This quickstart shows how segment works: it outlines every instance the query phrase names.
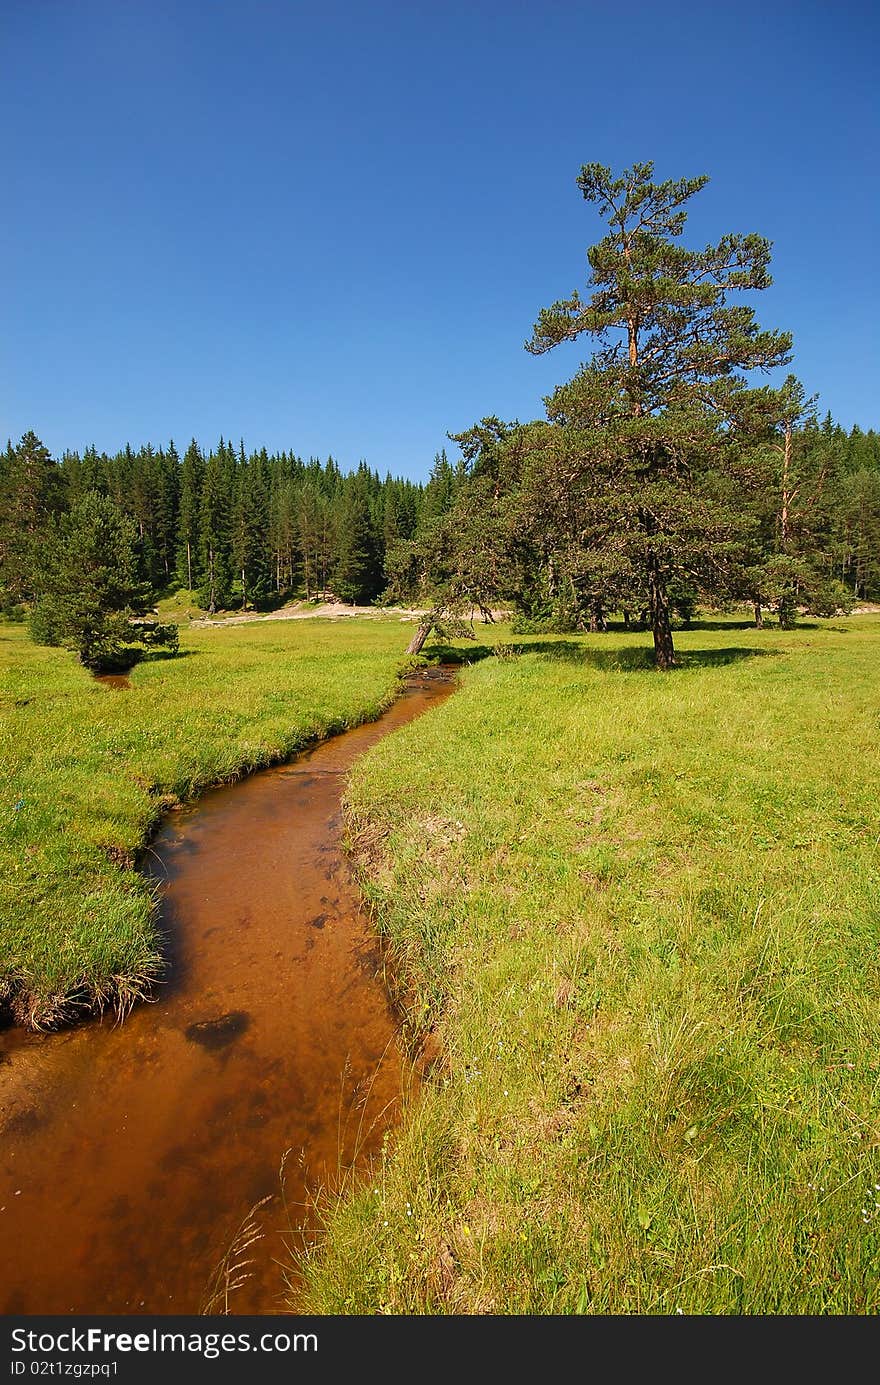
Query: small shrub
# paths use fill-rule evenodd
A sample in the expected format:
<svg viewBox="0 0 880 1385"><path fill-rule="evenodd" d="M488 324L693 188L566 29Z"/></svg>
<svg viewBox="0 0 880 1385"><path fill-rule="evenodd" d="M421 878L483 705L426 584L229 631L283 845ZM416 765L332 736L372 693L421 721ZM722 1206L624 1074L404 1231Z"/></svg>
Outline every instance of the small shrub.
<svg viewBox="0 0 880 1385"><path fill-rule="evenodd" d="M823 584L810 593L806 607L806 614L828 618L851 613L854 603L851 591L840 581L833 580Z"/></svg>

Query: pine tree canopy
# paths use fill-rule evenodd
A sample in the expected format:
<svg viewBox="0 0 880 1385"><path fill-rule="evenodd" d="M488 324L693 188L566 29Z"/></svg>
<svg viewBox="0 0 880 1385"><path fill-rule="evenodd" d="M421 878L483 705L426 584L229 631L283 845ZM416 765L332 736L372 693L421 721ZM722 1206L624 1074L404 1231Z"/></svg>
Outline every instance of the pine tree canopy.
<svg viewBox="0 0 880 1385"><path fill-rule="evenodd" d="M507 593L522 609L545 610L601 629L607 611L643 612L652 629L656 664L666 670L675 663L671 616L676 609L687 618L699 594L714 600L750 599L749 582L761 527L769 537L761 550L766 560L784 557L801 598L808 593L809 560L793 550L793 503L807 491L774 478L773 450L781 440L790 463L793 428L807 429L812 405L793 376L777 391L753 380L789 362L792 342L789 333L761 328L746 297L769 286L770 243L760 235L731 233L701 249L683 243L689 201L707 184L704 176L656 182L652 163L638 163L618 176L596 162L584 166L577 180L582 196L606 222L608 233L588 250L589 276L585 293L576 290L540 312L526 348L536 355L587 336L593 351L571 380L559 385L546 400L546 420L520 425L489 418L455 439L464 453L466 474L451 502L452 529L469 535L457 561L460 573L473 570L473 511L478 504L484 517L482 570L487 582L507 581ZM438 590L451 591L448 527L438 572ZM784 517L781 525L764 513L769 505ZM488 604L492 594L487 585L479 595ZM431 569L422 563L423 588Z"/></svg>

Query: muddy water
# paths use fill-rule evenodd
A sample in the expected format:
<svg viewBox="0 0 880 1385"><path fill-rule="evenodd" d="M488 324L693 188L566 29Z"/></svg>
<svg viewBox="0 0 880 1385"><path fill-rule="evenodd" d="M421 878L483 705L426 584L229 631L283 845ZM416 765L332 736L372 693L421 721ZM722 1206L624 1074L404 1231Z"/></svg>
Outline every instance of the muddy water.
<svg viewBox="0 0 880 1385"><path fill-rule="evenodd" d="M261 1198L271 1198L257 1213L262 1236L250 1250L249 1279L228 1298L232 1313L269 1313L281 1310L286 1228L301 1219L306 1185L332 1177L339 1163L375 1148L400 1096L401 1060L380 975L381 958L340 847L340 800L345 773L359 753L451 692L448 675L421 675L381 720L335 738L289 764L212 793L170 819L153 845L152 872L162 884L173 969L156 1003L139 1007L121 1027L106 1019L55 1035L0 1032L0 1311L7 1313L192 1313L204 1308L210 1279L243 1218ZM289 1218L278 1197L280 1159L290 1149L285 1184Z"/></svg>
<svg viewBox="0 0 880 1385"><path fill-rule="evenodd" d="M132 685L128 676L124 674L95 674L95 680L105 686L115 690L130 690Z"/></svg>

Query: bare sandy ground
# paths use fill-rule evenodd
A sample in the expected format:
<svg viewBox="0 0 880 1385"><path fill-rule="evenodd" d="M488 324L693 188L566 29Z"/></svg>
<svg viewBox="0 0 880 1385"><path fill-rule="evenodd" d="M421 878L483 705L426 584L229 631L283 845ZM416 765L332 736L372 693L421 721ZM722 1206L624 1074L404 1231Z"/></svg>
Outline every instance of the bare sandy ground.
<svg viewBox="0 0 880 1385"><path fill-rule="evenodd" d="M207 617L191 620L191 626L196 627L228 626L259 621L271 621L318 618L337 619L365 616L371 618L396 618L402 621L413 621L423 614L421 610L396 607L380 608L369 606L348 605L341 602L326 602L316 605L306 602L299 602L292 606L283 607L276 611L267 613L249 613L217 619Z"/></svg>
<svg viewBox="0 0 880 1385"><path fill-rule="evenodd" d="M219 620L212 620L210 616L203 616L196 620L190 620L190 625L194 627L237 625L248 625L257 620L346 620L354 616L366 616L368 620L389 620L414 621L425 614L424 608L403 606L347 606L344 601L325 601L314 607L310 601L298 601L294 606L283 606L277 611L269 611L265 616L256 611L240 616L225 616ZM492 620L510 620L510 611L492 611ZM479 611L474 610L470 617L464 616L464 620L471 619L476 625L482 621Z"/></svg>

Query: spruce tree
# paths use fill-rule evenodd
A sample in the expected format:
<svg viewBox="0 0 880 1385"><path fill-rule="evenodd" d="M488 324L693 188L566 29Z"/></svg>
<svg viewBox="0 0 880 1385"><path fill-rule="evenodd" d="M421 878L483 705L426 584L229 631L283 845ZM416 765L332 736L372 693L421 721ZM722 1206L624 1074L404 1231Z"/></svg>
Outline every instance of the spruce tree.
<svg viewBox="0 0 880 1385"><path fill-rule="evenodd" d="M237 470L232 547L235 569L241 584L242 610L249 603L256 604L265 599L270 590L271 583L268 540L269 532L269 499L266 481L268 459L264 453L240 462Z"/></svg>
<svg viewBox="0 0 880 1385"><path fill-rule="evenodd" d="M210 614L227 605L231 592L231 532L234 474L234 452L229 459L222 437L217 449L210 454L205 467L200 505L199 528L201 567L202 571L199 592L202 603Z"/></svg>
<svg viewBox="0 0 880 1385"><path fill-rule="evenodd" d="M153 581L157 587L166 587L172 580L176 565L176 559L180 474L180 461L173 439L166 450L160 448L156 454L154 473L155 496L154 507L154 542L156 563Z"/></svg>
<svg viewBox="0 0 880 1385"><path fill-rule="evenodd" d="M333 580L335 593L342 601L352 604L361 604L371 601L380 590L382 566L377 537L372 519L367 478L360 473L350 478L343 492L337 531L337 557Z"/></svg>
<svg viewBox="0 0 880 1385"><path fill-rule="evenodd" d="M311 600L323 588L325 568L323 538L326 530L328 503L311 473L308 479L300 485L296 495L296 519L306 599Z"/></svg>
<svg viewBox="0 0 880 1385"><path fill-rule="evenodd" d="M200 525L202 490L205 465L200 449L194 438L186 449L180 471L177 543L177 575L188 590L196 590L201 580L200 543Z"/></svg>
<svg viewBox="0 0 880 1385"><path fill-rule="evenodd" d="M420 513L420 527L424 528L450 511L463 476L450 462L444 449L435 455L425 490Z"/></svg>
<svg viewBox="0 0 880 1385"><path fill-rule="evenodd" d="M387 579L388 571L388 556L403 539L398 490L389 474L385 481L382 523L383 570Z"/></svg>
<svg viewBox="0 0 880 1385"><path fill-rule="evenodd" d="M61 470L41 441L31 430L22 436L17 448L7 447L0 493L0 595L5 606L32 600L47 560L44 546L53 516L60 512L63 502L63 479Z"/></svg>
<svg viewBox="0 0 880 1385"><path fill-rule="evenodd" d="M159 568L160 561L156 543L156 517L157 493L156 458L152 445L148 444L135 453L126 447L126 453L130 454L127 491L125 498L120 500L120 507L133 518L137 526L139 565L141 575L151 586L160 585Z"/></svg>
<svg viewBox="0 0 880 1385"><path fill-rule="evenodd" d="M845 581L857 600L880 601L880 469L863 467L840 478L835 510L835 550L838 557L841 580Z"/></svg>
<svg viewBox="0 0 880 1385"><path fill-rule="evenodd" d="M46 562L40 575L36 602L31 615L31 631L38 642L63 646L75 650L84 666L94 670L123 667L134 662L143 646L160 644L177 649L177 626L163 626L154 621L132 620L147 613L151 595L150 586L139 577L137 551L138 529L135 521L122 514L111 499L91 490L78 500L46 543Z"/></svg>

